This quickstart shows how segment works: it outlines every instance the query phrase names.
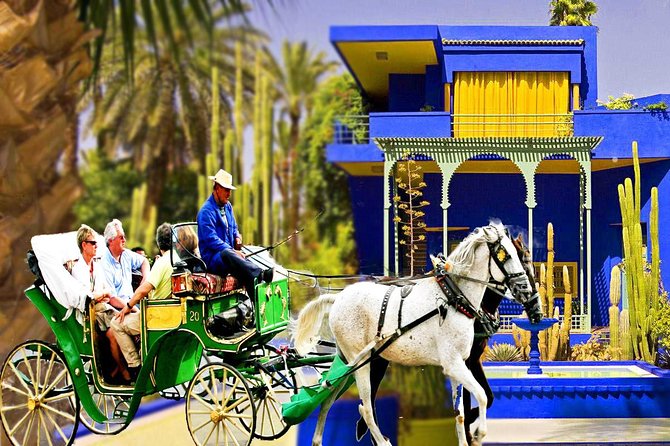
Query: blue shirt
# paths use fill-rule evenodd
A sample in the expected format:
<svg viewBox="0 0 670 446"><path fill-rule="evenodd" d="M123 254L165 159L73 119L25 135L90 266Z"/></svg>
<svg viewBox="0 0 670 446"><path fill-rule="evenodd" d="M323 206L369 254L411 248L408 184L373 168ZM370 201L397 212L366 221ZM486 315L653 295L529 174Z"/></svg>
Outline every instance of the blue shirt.
<svg viewBox="0 0 670 446"><path fill-rule="evenodd" d="M200 253L209 270L215 271L220 262L219 252L228 249L234 249L235 242L235 238L240 236L237 224L233 215L233 208L229 201L221 209L217 204L212 194L203 204L197 216L199 245ZM226 220L222 219L221 211L225 212Z"/></svg>
<svg viewBox="0 0 670 446"><path fill-rule="evenodd" d="M114 258L107 247L101 258L101 263L107 282L112 288L112 293L127 302L133 296L132 279L132 271L135 269L139 270L146 259L145 257L128 249L124 249L118 261Z"/></svg>

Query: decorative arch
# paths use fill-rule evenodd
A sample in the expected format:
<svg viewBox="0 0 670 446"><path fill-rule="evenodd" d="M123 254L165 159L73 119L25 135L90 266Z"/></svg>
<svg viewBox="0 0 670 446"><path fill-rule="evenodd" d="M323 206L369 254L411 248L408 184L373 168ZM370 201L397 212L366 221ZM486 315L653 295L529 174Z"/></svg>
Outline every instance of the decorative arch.
<svg viewBox="0 0 670 446"><path fill-rule="evenodd" d="M448 195L450 180L460 165L467 160L479 155L492 153L512 161L518 168L523 176L526 187L526 196L525 203L528 209L529 246L532 246L533 210L537 204L535 194L535 177L538 166L546 157L556 154L569 155L579 163L581 183L580 192L582 207L586 214L585 229L587 236L586 244L580 240L580 251L586 245L587 295L590 302L591 254L590 214L591 206L591 152L602 141L602 137L549 137L545 138L527 137L436 138L388 138L381 137L372 139L384 154L384 273L389 274L390 211L391 203L389 180L393 166L406 153L424 154L435 160L442 175L442 202L444 240L448 240L448 209L450 205ZM444 243L444 253L447 254L448 244ZM587 317L586 324L591 325Z"/></svg>

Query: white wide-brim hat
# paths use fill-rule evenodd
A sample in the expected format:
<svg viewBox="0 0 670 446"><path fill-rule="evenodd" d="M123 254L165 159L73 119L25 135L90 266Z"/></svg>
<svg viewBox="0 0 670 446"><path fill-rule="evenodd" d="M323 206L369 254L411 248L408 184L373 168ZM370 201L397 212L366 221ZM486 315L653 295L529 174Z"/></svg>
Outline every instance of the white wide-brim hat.
<svg viewBox="0 0 670 446"><path fill-rule="evenodd" d="M232 184L232 175L224 170L220 169L214 176L209 176L208 178L223 187L232 190L237 190Z"/></svg>

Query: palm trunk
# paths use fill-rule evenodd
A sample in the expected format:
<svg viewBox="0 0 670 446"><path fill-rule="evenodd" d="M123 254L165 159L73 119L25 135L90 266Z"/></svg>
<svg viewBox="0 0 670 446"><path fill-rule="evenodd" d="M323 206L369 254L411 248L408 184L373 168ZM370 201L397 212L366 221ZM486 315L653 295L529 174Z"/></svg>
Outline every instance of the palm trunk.
<svg viewBox="0 0 670 446"><path fill-rule="evenodd" d="M9 8L2 11L3 34L0 38L0 52L6 55L5 63L0 66L0 126L3 130L3 141L0 152L0 298L0 358L15 344L29 337L45 337L51 331L32 305L24 305L23 291L34 279L24 263L32 235L51 233L72 229L72 207L81 194L81 183L77 174L77 130L76 101L79 81L90 74L91 61L81 47L81 40L85 39L83 25L77 21L76 5L59 2L36 2L30 5L17 1L5 3ZM58 162L64 160L63 168L59 171Z"/></svg>

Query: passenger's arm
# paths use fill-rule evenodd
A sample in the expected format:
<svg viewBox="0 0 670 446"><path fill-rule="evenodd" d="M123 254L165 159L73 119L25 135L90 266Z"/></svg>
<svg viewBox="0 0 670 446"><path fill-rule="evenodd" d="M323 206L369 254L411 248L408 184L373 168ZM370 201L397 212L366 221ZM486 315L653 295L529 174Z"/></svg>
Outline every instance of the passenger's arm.
<svg viewBox="0 0 670 446"><path fill-rule="evenodd" d="M210 209L203 209L198 215L197 221L198 223L198 229L199 243L202 252L202 247L205 246L212 251L219 252L226 249L232 249L234 248L224 241L218 236L216 226L216 219L221 218Z"/></svg>
<svg viewBox="0 0 670 446"><path fill-rule="evenodd" d="M144 298L155 288L150 282L146 281L140 285L137 289L134 294L123 308L119 312L115 317L117 319L121 322L123 322L125 315L131 312L134 312L134 306L138 304Z"/></svg>

